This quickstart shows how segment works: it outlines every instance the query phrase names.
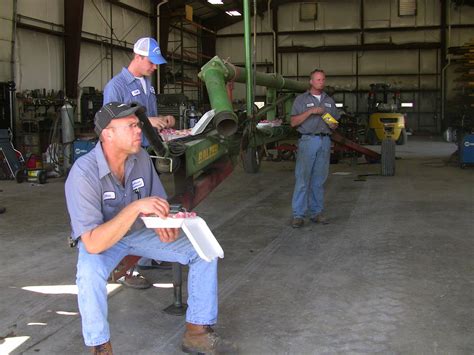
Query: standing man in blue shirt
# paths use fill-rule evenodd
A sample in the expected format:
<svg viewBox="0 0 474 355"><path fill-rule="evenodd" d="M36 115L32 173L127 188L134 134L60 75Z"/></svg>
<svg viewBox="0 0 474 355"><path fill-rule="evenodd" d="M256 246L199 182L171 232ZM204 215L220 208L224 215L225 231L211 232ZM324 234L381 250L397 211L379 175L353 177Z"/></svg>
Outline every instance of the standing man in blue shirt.
<svg viewBox="0 0 474 355"><path fill-rule="evenodd" d="M146 108L146 112L152 126L159 130L166 128L173 127L175 123L174 117L170 115L164 116L158 115L155 89L151 84L150 77L157 69L158 65L167 63L161 52L160 48L156 40L152 38L146 37L138 40L134 46L134 56L127 68L122 68L121 72L112 78L107 84L104 89L104 105L110 102L120 102L128 104L135 102ZM126 286L139 289L143 289L151 287L151 283L146 280L142 275L134 273L133 267L124 278L123 282ZM142 268L162 267L165 263L156 262L148 259L141 259L138 263ZM148 147L149 143L146 137L142 134L142 146Z"/></svg>
<svg viewBox="0 0 474 355"><path fill-rule="evenodd" d="M110 102L120 102L129 104L135 102L145 107L147 111L147 115L152 126L158 129L173 127L175 123L174 117L170 115L162 116L158 115L155 89L151 84L150 77L157 69L158 65L167 63L161 52L160 48L156 40L152 38L146 37L138 40L134 46L134 56L127 68L122 68L121 72L112 78L106 85L104 89L104 105ZM146 148L149 144L146 137L143 137L142 145Z"/></svg>
<svg viewBox="0 0 474 355"><path fill-rule="evenodd" d="M235 345L220 338L211 328L217 321L218 308L217 259L208 262L200 258L189 241L178 229L170 228L147 229L139 216L144 215L155 215L164 219L170 214L165 192L148 153L141 146L141 123L135 114L144 109L140 106L133 107L122 103L113 102L102 107L95 115L95 130L99 137L99 141L91 152L79 158L72 167L65 184L66 201L72 228L72 238L77 241L78 255L76 281L78 288L78 301L82 322L82 329L85 345L92 347L92 354L112 355L109 325L107 319L107 279L122 258L129 254L189 265L186 327L182 344L183 351L193 353L228 353L236 350Z"/></svg>
<svg viewBox="0 0 474 355"><path fill-rule="evenodd" d="M295 172L296 179L292 202L293 217L292 228L301 228L304 224L304 219L307 213L313 223L327 224L328 220L322 213L324 205L324 184L328 176L331 150L331 142L330 137L337 124L327 123L320 117L327 112L336 119L340 117L333 99L324 92L326 75L323 70L315 69L310 73L310 90L296 97L292 107L291 126L296 127L301 137L298 142L298 151Z"/></svg>

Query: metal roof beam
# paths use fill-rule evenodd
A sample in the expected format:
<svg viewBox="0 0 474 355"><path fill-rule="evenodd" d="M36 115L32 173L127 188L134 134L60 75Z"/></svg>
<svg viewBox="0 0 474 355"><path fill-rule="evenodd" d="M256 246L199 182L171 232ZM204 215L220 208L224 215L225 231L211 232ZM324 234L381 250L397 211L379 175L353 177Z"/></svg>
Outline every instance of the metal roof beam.
<svg viewBox="0 0 474 355"><path fill-rule="evenodd" d="M376 44L354 45L347 45L325 46L314 47L298 46L288 46L278 47L278 51L281 53L300 53L323 52L351 51L387 50L424 49L436 49L440 48L440 42L422 42L420 43L392 44Z"/></svg>

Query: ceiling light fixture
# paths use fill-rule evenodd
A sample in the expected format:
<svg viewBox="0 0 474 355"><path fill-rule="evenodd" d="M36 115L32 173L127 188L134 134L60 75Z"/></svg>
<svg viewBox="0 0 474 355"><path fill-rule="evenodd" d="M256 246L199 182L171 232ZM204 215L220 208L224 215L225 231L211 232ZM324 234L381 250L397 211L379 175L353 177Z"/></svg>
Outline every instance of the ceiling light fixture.
<svg viewBox="0 0 474 355"><path fill-rule="evenodd" d="M208 3L216 5L221 5L223 4L222 0L207 0L208 2Z"/></svg>
<svg viewBox="0 0 474 355"><path fill-rule="evenodd" d="M230 16L241 16L241 13L239 11L233 10L231 11L226 11L226 13Z"/></svg>

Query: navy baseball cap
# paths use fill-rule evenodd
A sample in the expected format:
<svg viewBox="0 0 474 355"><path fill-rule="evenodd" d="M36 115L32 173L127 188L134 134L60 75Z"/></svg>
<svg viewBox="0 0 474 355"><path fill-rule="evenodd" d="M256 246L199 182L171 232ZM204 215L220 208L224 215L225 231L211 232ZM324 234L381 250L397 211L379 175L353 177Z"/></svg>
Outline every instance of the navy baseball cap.
<svg viewBox="0 0 474 355"><path fill-rule="evenodd" d="M139 55L146 56L154 64L158 65L162 64L166 64L167 62L163 56L162 56L160 48L158 43L154 38L144 37L146 38L141 38L135 43L134 48L134 53Z"/></svg>
<svg viewBox="0 0 474 355"><path fill-rule="evenodd" d="M106 128L110 122L114 119L123 118L131 115L136 113L140 114L146 112L146 108L135 103L128 105L123 103L117 102L110 102L103 106L95 115L94 121L95 125L95 132L99 137L102 131L102 130Z"/></svg>

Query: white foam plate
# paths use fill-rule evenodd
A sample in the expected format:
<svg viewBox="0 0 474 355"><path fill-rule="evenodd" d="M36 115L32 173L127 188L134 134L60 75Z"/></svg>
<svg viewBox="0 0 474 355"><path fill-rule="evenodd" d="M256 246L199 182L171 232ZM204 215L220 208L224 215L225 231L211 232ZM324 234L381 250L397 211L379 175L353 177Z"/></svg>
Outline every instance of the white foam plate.
<svg viewBox="0 0 474 355"><path fill-rule="evenodd" d="M164 219L156 216L151 216L153 217L141 217L144 223L147 228L181 228L182 225L184 221L184 218L168 218Z"/></svg>
<svg viewBox="0 0 474 355"><path fill-rule="evenodd" d="M179 218L168 218L164 219L154 216L156 217L141 217L147 228L181 228L193 246L200 257L204 260L209 262L218 257L223 259L224 255L223 250L205 221L201 217Z"/></svg>

